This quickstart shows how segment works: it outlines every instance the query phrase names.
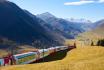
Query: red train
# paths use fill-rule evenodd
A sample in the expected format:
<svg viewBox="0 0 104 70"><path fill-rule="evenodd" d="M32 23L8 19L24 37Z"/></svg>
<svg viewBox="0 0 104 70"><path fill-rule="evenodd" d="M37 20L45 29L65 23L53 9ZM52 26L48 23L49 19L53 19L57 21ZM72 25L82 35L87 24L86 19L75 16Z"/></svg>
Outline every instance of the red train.
<svg viewBox="0 0 104 70"><path fill-rule="evenodd" d="M53 47L46 49L41 49L35 52L30 52L19 54L14 55L10 55L1 59L0 60L0 66L11 65L17 65L20 64L18 65L23 64L28 64L32 62L36 61L49 55L58 51L69 49L77 48L74 46L68 46L70 47L66 46L55 46L57 47Z"/></svg>

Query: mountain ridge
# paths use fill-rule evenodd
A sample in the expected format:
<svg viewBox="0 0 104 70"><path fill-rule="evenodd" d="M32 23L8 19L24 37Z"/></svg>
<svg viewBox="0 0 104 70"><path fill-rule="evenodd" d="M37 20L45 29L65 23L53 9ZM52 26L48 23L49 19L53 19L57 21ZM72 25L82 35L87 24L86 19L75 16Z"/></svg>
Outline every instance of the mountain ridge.
<svg viewBox="0 0 104 70"><path fill-rule="evenodd" d="M36 16L42 19L43 21L48 22L46 23L50 25L55 29L53 30L57 30L61 33L60 34L67 38L71 39L76 38L74 37L80 33L85 32L83 31L90 30L89 26L90 25L85 25L83 24L82 26L82 23L78 23L78 25L76 21L76 23L74 22L72 22L62 18L58 18L53 15L50 13L47 15L46 13L48 12L44 13L43 13L39 15L39 14ZM52 17L49 16L52 15ZM89 29L88 29L88 28L89 28Z"/></svg>
<svg viewBox="0 0 104 70"><path fill-rule="evenodd" d="M16 41L18 43L30 44L31 46L31 43L37 40L44 42L45 45L50 45L54 44L51 42L55 42L53 43L57 42L53 39L56 39L53 37L56 37L52 35L46 31L44 27L43 27L38 23L40 23L37 18L33 19L30 15L25 12L23 11L25 10L23 10L15 4L11 2L6 2L7 1L3 2L0 2L0 13L1 17L0 18L0 37L4 37L10 40ZM59 44L58 40L57 43L58 44Z"/></svg>

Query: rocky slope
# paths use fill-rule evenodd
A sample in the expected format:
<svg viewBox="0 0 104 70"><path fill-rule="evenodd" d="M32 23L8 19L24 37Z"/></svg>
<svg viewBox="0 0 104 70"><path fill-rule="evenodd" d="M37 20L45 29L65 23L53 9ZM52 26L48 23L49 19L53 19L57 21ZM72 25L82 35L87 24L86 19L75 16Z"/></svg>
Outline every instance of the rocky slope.
<svg viewBox="0 0 104 70"><path fill-rule="evenodd" d="M0 2L0 39L5 38L9 40L15 41L16 43L23 44L28 44L30 45L35 42L36 44L37 40L40 44L43 43L45 45L49 45L47 46L54 44L52 43L60 45L61 44L62 44L63 39L62 38L60 42L59 39L60 41L60 37L55 38L54 33L52 35L50 31L50 34L41 24L40 26L40 22L38 18L34 18L34 19L28 14L23 10L20 8L15 4L11 2L7 1L2 1L4 2ZM42 20L41 23L44 23ZM57 40L57 43L56 41Z"/></svg>

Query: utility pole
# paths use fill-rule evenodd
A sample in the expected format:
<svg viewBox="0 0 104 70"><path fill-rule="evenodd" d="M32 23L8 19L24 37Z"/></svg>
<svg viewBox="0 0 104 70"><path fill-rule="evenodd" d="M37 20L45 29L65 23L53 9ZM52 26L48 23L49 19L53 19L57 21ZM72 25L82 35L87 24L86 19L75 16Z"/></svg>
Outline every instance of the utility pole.
<svg viewBox="0 0 104 70"><path fill-rule="evenodd" d="M14 55L14 51L16 47L16 44L13 44L11 48L11 54Z"/></svg>
<svg viewBox="0 0 104 70"><path fill-rule="evenodd" d="M45 45L44 47L44 43L43 40L41 44L40 44L42 48L43 45L43 63L44 61L44 51Z"/></svg>
<svg viewBox="0 0 104 70"><path fill-rule="evenodd" d="M44 45L43 47L43 63L44 61Z"/></svg>

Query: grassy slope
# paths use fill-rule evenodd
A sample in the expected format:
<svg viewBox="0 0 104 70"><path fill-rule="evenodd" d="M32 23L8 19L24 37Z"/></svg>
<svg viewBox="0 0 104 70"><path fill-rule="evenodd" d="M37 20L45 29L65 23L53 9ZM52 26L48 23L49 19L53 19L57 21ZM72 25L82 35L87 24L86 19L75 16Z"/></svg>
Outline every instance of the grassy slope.
<svg viewBox="0 0 104 70"><path fill-rule="evenodd" d="M0 49L0 58L2 58L4 56L8 55L8 52L5 50Z"/></svg>
<svg viewBox="0 0 104 70"><path fill-rule="evenodd" d="M102 47L82 47L84 48L79 48L72 50L67 53L67 55L64 59L57 61L43 63L35 64L21 65L12 66L6 67L4 67L0 70L104 70L104 48Z"/></svg>
<svg viewBox="0 0 104 70"><path fill-rule="evenodd" d="M98 40L103 39L104 39L104 24L95 29L90 31L79 34L76 38L79 40L85 40L83 41L87 43L84 43L88 45L88 43L91 44L92 40L95 45L96 45L98 41Z"/></svg>

